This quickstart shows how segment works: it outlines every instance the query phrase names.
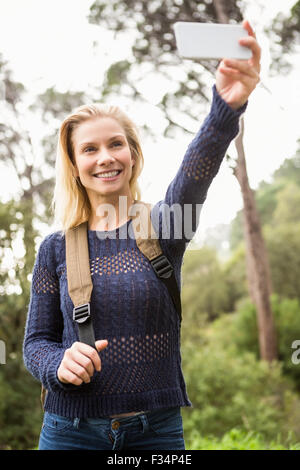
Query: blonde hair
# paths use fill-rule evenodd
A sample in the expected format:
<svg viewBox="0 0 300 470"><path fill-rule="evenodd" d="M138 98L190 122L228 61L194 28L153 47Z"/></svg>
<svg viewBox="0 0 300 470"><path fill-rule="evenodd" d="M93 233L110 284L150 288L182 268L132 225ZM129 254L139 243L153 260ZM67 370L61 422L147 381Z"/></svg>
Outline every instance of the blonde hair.
<svg viewBox="0 0 300 470"><path fill-rule="evenodd" d="M86 191L79 179L75 177L74 168L75 160L72 136L75 129L82 123L90 119L97 117L109 117L115 119L124 130L129 146L131 154L135 161L132 171L132 176L129 183L131 194L134 200L140 200L141 194L137 180L140 175L144 165L144 160L137 129L135 125L132 121L119 107L110 105L100 104L90 104L81 106L77 108L69 115L65 118L60 127L59 131L57 152L55 168L56 172L56 178L53 198L51 204L52 209L54 213L54 223L58 224L63 233L89 219L91 214L91 205Z"/></svg>

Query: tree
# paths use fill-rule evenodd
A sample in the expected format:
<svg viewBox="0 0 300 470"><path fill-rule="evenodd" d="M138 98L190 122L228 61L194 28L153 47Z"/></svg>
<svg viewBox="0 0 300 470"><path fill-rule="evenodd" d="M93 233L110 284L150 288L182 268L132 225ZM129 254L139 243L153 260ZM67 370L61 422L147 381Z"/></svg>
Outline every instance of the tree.
<svg viewBox="0 0 300 470"><path fill-rule="evenodd" d="M286 73L291 69L292 65L290 59L290 53L295 52L299 46L300 30L300 1L296 0L287 15L281 12L274 18L271 25L266 27L266 32L271 36L272 52L272 59L271 70L275 73Z"/></svg>
<svg viewBox="0 0 300 470"><path fill-rule="evenodd" d="M0 225L1 229L0 250L0 275L1 279L0 298L0 339L5 341L7 354L6 364L0 368L0 437L1 447L21 449L32 447L40 429L41 419L41 409L39 400L40 386L25 369L23 362L22 351L24 328L30 297L31 275L36 253L36 246L41 240L41 227L49 228L53 220L50 205L54 184L54 171L57 131L57 118L61 118L73 108L86 101L83 93L59 93L52 88L36 98L34 104L26 110L23 103L27 97L27 91L22 84L15 81L11 70L0 55L0 73L2 78L0 104L2 112L0 122L0 163L12 172L17 183L12 194L0 203ZM40 141L35 145L30 125L33 114L40 117L41 127Z"/></svg>
<svg viewBox="0 0 300 470"><path fill-rule="evenodd" d="M261 358L271 361L276 358L277 350L277 342L274 319L271 306L270 297L272 292L271 279L267 251L262 233L262 229L254 194L250 187L247 174L245 157L243 143L243 136L244 126L243 119L241 119L241 128L240 133L236 139L236 146L238 154L238 163L234 170L234 174L238 180L241 188L244 206L243 211L244 231L246 247L246 256L247 274L251 297L257 310L257 317Z"/></svg>
<svg viewBox="0 0 300 470"><path fill-rule="evenodd" d="M241 22L243 15L239 2L234 0L227 1L217 0L206 2L171 0L164 1L134 0L125 1L115 0L109 2L101 0L96 0L90 10L90 21L95 24L104 24L118 34L135 28L137 33L132 47L132 51L136 64L127 62L126 73L121 76L118 86L121 91L124 80L131 88L133 97L141 97L138 87L138 68L143 64L148 63L151 70L168 79L174 86L175 90L165 92L159 105L169 123L164 131L166 135L175 127L185 131L191 132L189 126L183 123L183 114L189 117L192 126L199 118L199 108L208 101L205 80L215 74L217 61L198 61L182 64L176 53L176 46L173 30L174 21L187 21L231 23ZM249 208L251 197L251 211L244 210L245 220L248 264L252 269L248 268L250 292L257 307L261 341L261 358L270 361L276 358L276 336L269 299L271 281L268 268L266 250L264 245L257 211L254 198L249 186L245 162L242 149L242 134L240 134L237 148L239 157L235 163L235 174L241 187L244 203ZM175 83L171 73L178 64L183 78ZM134 81L130 76L134 70ZM259 253L253 248L259 246Z"/></svg>

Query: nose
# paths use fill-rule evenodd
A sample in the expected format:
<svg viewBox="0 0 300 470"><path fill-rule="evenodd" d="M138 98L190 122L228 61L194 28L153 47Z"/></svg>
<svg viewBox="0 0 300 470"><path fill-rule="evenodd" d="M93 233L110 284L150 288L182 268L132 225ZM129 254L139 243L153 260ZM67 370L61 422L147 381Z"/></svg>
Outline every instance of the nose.
<svg viewBox="0 0 300 470"><path fill-rule="evenodd" d="M105 149L101 149L97 156L97 164L100 165L106 165L114 161L115 160L113 156L109 153L108 149L104 148Z"/></svg>

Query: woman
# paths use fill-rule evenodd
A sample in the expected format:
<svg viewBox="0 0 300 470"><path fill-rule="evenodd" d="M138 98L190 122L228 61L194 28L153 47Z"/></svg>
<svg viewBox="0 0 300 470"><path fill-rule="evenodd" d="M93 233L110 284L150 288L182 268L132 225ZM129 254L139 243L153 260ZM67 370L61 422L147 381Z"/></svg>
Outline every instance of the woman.
<svg viewBox="0 0 300 470"><path fill-rule="evenodd" d="M54 201L56 219L60 221L63 229L46 236L39 249L33 272L31 295L24 341L24 361L27 368L47 389L44 420L38 449L102 449L180 450L185 448L180 407L192 405L188 397L181 368L180 345L180 322L166 287L156 276L149 262L140 252L133 237L124 236L130 227L129 209L140 197L137 180L143 165L143 157L134 125L118 108L95 106L82 106L64 120L60 128L56 183ZM212 180L217 173L228 146L238 132L239 117L246 109L248 97L259 81L261 51L249 22L244 21L243 25L249 35L239 42L252 50L252 58L246 61L225 59L220 63L216 74L211 111L189 147L174 179L169 186L164 200L155 204L150 214L157 233L162 233L162 208L166 206L203 203ZM78 331L72 319L73 304L68 294L65 253L65 230L88 220L88 244L93 288L91 304L96 342L96 349L78 341ZM170 237L159 236L162 249L173 265L177 282L180 287L180 271L184 253L189 237L184 234L180 238L174 236L174 220ZM103 206L113 207L115 217L108 222L103 217ZM125 212L119 208L120 197L126 202Z"/></svg>

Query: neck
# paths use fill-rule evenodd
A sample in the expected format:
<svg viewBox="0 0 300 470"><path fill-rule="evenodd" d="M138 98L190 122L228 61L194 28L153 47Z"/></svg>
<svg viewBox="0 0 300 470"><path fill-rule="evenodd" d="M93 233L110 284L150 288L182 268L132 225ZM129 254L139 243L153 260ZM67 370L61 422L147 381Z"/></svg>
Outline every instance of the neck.
<svg viewBox="0 0 300 470"><path fill-rule="evenodd" d="M92 213L88 221L88 228L91 230L105 231L110 230L114 230L119 227L126 223L129 219L129 210L134 201L131 195L129 197L128 195L124 196L116 195L117 196L106 198L102 198L93 204L92 205Z"/></svg>

